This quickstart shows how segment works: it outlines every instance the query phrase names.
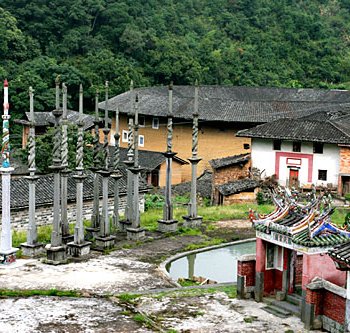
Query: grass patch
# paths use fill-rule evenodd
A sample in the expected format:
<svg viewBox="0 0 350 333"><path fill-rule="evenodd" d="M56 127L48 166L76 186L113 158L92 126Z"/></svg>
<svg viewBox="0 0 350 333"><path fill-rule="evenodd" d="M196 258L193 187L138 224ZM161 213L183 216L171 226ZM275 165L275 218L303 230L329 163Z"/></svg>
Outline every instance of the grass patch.
<svg viewBox="0 0 350 333"><path fill-rule="evenodd" d="M177 282L183 287L187 287L199 285L200 283L196 281L194 281L187 279L179 278Z"/></svg>
<svg viewBox="0 0 350 333"><path fill-rule="evenodd" d="M213 239L206 240L202 242L193 244L188 244L190 245L186 246L184 250L186 251L190 251L198 249L205 247L217 245L221 244L226 241L225 240L220 238L211 238Z"/></svg>
<svg viewBox="0 0 350 333"><path fill-rule="evenodd" d="M117 295L117 296L121 302L127 303L131 303L134 304L136 299L140 297L140 294L135 294L125 293L123 294Z"/></svg>
<svg viewBox="0 0 350 333"><path fill-rule="evenodd" d="M153 297L158 299L162 299L164 297L176 298L189 297L204 296L202 295L214 294L218 292L225 292L228 296L230 298L236 298L237 294L237 291L236 286L232 285L233 286L217 286L213 285L209 287L197 288L188 288L180 290L172 291L166 291L156 294L148 295L146 296Z"/></svg>
<svg viewBox="0 0 350 333"><path fill-rule="evenodd" d="M0 297L21 297L42 296L49 296L70 297L80 297L81 294L76 291L69 290L67 291L63 291L55 289L45 290L14 290L0 289Z"/></svg>

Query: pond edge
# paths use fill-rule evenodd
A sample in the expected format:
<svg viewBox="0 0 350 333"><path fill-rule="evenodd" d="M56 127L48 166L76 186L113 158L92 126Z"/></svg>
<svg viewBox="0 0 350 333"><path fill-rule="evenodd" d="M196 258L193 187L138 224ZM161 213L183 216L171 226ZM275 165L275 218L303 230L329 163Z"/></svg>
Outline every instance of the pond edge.
<svg viewBox="0 0 350 333"><path fill-rule="evenodd" d="M255 236L254 238L250 238L221 244L211 246L193 250L179 253L172 256L163 261L158 267L163 276L168 280L175 286L180 288L184 288L177 281L173 280L169 273L166 269L166 266L172 262L188 255L200 253L215 249L217 249L229 246L247 242L256 241L256 240ZM220 284L215 284L218 285L222 285Z"/></svg>

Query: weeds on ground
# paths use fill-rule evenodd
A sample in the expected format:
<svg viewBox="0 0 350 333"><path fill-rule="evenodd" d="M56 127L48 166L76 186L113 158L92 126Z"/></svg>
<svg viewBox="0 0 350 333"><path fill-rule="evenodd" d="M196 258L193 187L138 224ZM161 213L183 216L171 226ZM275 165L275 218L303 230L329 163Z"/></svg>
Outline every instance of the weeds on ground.
<svg viewBox="0 0 350 333"><path fill-rule="evenodd" d="M70 297L79 297L80 295L81 294L76 291L71 290L65 291L63 291L55 289L45 290L14 290L0 289L0 297L21 297L42 296L49 296Z"/></svg>

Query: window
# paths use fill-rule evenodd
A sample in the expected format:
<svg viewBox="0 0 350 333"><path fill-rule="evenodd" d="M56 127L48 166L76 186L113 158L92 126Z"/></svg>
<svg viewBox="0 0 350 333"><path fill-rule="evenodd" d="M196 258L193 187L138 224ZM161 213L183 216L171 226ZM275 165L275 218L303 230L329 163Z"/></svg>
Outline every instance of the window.
<svg viewBox="0 0 350 333"><path fill-rule="evenodd" d="M281 140L273 140L273 150L281 150Z"/></svg>
<svg viewBox="0 0 350 333"><path fill-rule="evenodd" d="M246 143L244 143L243 146L244 149L246 150L250 149L250 144Z"/></svg>
<svg viewBox="0 0 350 333"><path fill-rule="evenodd" d="M318 170L318 180L327 181L327 170Z"/></svg>
<svg viewBox="0 0 350 333"><path fill-rule="evenodd" d="M156 117L152 119L152 128L154 129L158 129L159 127L159 118L156 118Z"/></svg>
<svg viewBox="0 0 350 333"><path fill-rule="evenodd" d="M283 247L279 246L270 243L266 243L266 269L274 269L283 270Z"/></svg>
<svg viewBox="0 0 350 333"><path fill-rule="evenodd" d="M138 138L138 144L140 147L144 147L144 136L143 135L139 135Z"/></svg>
<svg viewBox="0 0 350 333"><path fill-rule="evenodd" d="M145 116L140 116L139 119L139 126L141 127L145 127Z"/></svg>
<svg viewBox="0 0 350 333"><path fill-rule="evenodd" d="M298 142L296 141L292 143L292 151L295 152L301 152L301 142Z"/></svg>
<svg viewBox="0 0 350 333"><path fill-rule="evenodd" d="M124 130L122 132L122 142L128 142L128 131Z"/></svg>
<svg viewBox="0 0 350 333"><path fill-rule="evenodd" d="M313 145L313 152L319 154L323 154L323 143L319 143L315 142Z"/></svg>

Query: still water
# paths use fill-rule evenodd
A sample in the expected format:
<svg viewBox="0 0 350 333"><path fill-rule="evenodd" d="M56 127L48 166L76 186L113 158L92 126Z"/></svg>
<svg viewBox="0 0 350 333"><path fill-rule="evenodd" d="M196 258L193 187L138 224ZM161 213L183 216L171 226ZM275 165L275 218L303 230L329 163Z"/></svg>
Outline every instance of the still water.
<svg viewBox="0 0 350 333"><path fill-rule="evenodd" d="M255 254L255 241L250 241L248 242L240 243L220 248L189 255L178 259L168 264L166 268L173 280L177 281L180 278L191 278L194 276L198 277L200 276L219 282L217 283L236 282L237 278L237 258L245 254Z"/></svg>

